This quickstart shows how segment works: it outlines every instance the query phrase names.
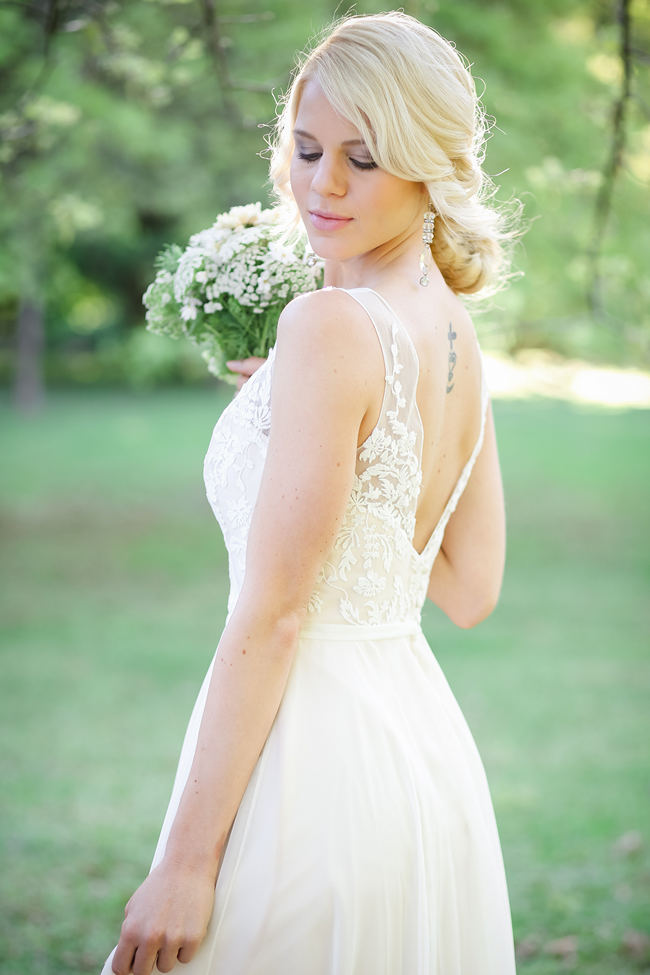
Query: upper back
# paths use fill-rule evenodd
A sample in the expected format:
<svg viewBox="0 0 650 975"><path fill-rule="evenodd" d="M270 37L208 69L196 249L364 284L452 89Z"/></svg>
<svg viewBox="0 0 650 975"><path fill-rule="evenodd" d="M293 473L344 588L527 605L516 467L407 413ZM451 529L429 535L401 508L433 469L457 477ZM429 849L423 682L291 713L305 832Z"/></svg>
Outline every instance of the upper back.
<svg viewBox="0 0 650 975"><path fill-rule="evenodd" d="M374 301L363 301L378 331L392 324L405 334L406 343L416 361L415 403L421 424L421 486L418 494L413 544L420 553L438 524L481 434L486 397L481 356L472 322L462 303L448 290L433 295L413 294L381 295L369 289L356 289L358 298L364 292L376 297ZM359 439L362 443L379 419L382 401L384 357L378 348L367 365L373 374L372 388L377 391L362 423Z"/></svg>

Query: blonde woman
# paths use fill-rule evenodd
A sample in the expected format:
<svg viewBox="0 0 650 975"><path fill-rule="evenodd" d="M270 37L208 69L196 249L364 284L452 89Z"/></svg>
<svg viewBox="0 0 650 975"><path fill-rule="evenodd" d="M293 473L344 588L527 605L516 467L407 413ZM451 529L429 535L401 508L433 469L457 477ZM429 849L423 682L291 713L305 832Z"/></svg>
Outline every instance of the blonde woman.
<svg viewBox="0 0 650 975"><path fill-rule="evenodd" d="M343 19L298 69L279 120L271 170L276 190L325 264L325 288L295 300L282 313L275 346L266 361L234 364L247 380L217 422L205 461L206 489L229 550L231 587L226 625L191 717L169 806L150 874L129 901L118 946L106 962L105 975L178 971L202 975L513 975L511 922L501 852L484 771L470 732L419 625L426 596L461 627L473 627L492 611L499 596L504 563L504 505L493 421L480 352L471 320L459 296L498 285L505 273L502 219L487 201L482 170L483 124L471 75L454 48L431 29L401 13Z"/></svg>

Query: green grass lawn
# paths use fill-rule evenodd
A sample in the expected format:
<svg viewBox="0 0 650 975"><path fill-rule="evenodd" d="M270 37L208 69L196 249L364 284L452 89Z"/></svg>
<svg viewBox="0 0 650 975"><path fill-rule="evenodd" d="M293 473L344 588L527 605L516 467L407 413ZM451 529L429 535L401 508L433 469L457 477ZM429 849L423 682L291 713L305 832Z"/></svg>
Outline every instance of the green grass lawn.
<svg viewBox="0 0 650 975"><path fill-rule="evenodd" d="M0 415L3 469L0 497L3 542L2 607L4 641L0 693L3 867L0 873L0 972L4 975L60 975L97 972L118 934L124 903L149 866L192 702L222 630L228 585L224 546L203 494L202 461L223 397L202 389L142 394L79 393L53 395L43 416L19 419L4 406ZM500 827L522 973L530 975L575 971L587 975L627 975L650 970L648 947L624 948L627 931L648 932L650 871L648 508L650 428L647 413L589 410L554 402L528 401L495 404L508 507L509 557L501 604L491 618L473 631L458 631L430 605L425 614L426 633L467 715L487 768ZM552 955L548 943L571 935L578 940L576 954ZM639 832L626 853L616 845L622 834Z"/></svg>

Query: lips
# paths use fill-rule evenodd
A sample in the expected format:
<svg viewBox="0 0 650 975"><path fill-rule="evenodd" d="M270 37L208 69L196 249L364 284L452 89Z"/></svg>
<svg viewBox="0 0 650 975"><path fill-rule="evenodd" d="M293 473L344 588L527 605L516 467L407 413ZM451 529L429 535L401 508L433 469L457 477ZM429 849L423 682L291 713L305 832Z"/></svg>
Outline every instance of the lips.
<svg viewBox="0 0 650 975"><path fill-rule="evenodd" d="M350 223L352 219L347 217L321 211L309 211L309 216L312 223L315 228L321 230L338 230Z"/></svg>

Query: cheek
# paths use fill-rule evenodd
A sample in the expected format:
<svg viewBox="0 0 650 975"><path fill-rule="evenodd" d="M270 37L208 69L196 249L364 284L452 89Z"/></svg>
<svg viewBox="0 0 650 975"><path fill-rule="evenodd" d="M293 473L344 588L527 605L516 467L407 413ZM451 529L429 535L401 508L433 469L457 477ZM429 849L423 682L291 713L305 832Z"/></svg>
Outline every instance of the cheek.
<svg viewBox="0 0 650 975"><path fill-rule="evenodd" d="M368 178L363 184L366 197L373 210L375 215L382 213L387 216L391 216L399 202L399 194L396 194L392 181L386 178L386 174L381 173L370 173Z"/></svg>
<svg viewBox="0 0 650 975"><path fill-rule="evenodd" d="M289 174L291 190L296 201L299 205L308 185L308 181L304 170L292 161Z"/></svg>
<svg viewBox="0 0 650 975"><path fill-rule="evenodd" d="M391 191L385 187L379 186L372 189L375 189L369 196L367 207L375 222L381 225L392 222L396 217L399 212L399 202Z"/></svg>
<svg viewBox="0 0 650 975"><path fill-rule="evenodd" d="M382 187L378 195L377 206L378 210L386 215L387 219L394 220L396 224L411 223L424 207L420 207L418 195L403 187L389 184Z"/></svg>

